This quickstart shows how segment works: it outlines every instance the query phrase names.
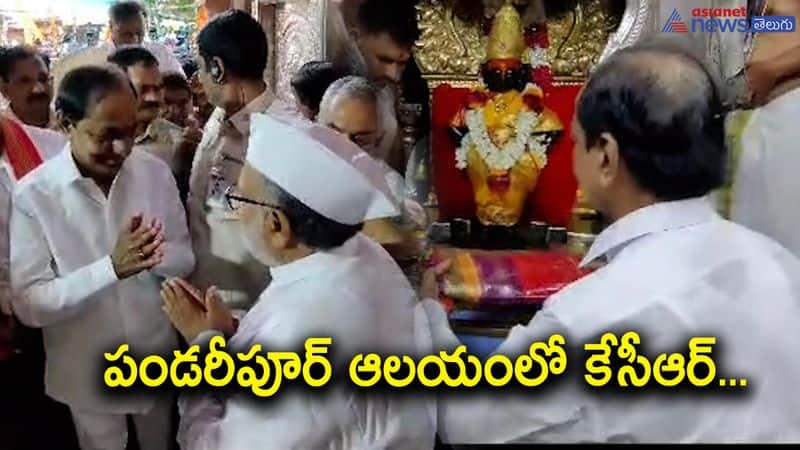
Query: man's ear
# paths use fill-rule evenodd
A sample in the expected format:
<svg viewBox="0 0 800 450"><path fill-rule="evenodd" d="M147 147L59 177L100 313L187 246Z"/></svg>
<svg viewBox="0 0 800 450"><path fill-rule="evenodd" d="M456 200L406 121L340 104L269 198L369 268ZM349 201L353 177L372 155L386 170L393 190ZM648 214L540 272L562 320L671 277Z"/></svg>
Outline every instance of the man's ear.
<svg viewBox="0 0 800 450"><path fill-rule="evenodd" d="M266 212L264 232L272 247L279 250L288 248L292 241L293 235L288 217L280 210L274 209Z"/></svg>
<svg viewBox="0 0 800 450"><path fill-rule="evenodd" d="M7 91L8 87L8 83L5 81L1 79L0 80L0 93L2 93L7 99L8 97L8 93Z"/></svg>
<svg viewBox="0 0 800 450"><path fill-rule="evenodd" d="M597 141L597 153L598 160L597 160L600 176L600 182L605 186L610 186L618 176L621 162L621 157L618 142L611 133L603 132Z"/></svg>

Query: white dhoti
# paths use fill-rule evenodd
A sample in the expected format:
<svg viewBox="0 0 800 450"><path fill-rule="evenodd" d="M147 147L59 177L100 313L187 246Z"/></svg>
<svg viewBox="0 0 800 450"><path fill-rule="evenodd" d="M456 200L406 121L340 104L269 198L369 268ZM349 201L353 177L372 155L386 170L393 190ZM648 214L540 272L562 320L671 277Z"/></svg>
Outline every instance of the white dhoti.
<svg viewBox="0 0 800 450"><path fill-rule="evenodd" d="M125 450L129 439L127 418L126 414L114 414L90 412L71 408L71 412L75 426L81 450ZM163 396L147 413L130 415L134 426L139 446L142 450L169 450L175 446L174 422L174 398L170 396Z"/></svg>
<svg viewBox="0 0 800 450"><path fill-rule="evenodd" d="M730 206L730 219L772 238L800 257L800 234L797 229L800 213L797 208L800 203L800 127L796 126L800 114L800 87L779 97L768 104L752 112L743 127L738 155L735 144L732 149L735 155Z"/></svg>

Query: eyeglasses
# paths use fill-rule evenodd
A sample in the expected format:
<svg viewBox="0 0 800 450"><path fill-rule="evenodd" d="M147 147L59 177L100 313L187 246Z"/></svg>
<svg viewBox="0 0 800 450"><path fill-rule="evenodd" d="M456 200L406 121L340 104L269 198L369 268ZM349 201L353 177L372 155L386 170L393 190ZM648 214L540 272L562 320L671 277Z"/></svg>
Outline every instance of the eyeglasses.
<svg viewBox="0 0 800 450"><path fill-rule="evenodd" d="M235 186L229 186L225 191L224 195L227 205L232 211L236 211L240 209L243 203L281 210L280 206L273 204L261 202L237 195L236 194L237 192Z"/></svg>

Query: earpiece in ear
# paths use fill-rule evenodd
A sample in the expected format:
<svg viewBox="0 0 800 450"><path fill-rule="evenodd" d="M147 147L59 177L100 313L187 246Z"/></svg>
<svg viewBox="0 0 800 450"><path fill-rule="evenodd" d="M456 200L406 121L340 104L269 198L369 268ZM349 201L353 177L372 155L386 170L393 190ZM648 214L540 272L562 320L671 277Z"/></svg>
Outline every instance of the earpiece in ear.
<svg viewBox="0 0 800 450"><path fill-rule="evenodd" d="M210 73L213 81L218 84L221 84L223 80L223 75L222 70L217 61L212 61L210 67Z"/></svg>

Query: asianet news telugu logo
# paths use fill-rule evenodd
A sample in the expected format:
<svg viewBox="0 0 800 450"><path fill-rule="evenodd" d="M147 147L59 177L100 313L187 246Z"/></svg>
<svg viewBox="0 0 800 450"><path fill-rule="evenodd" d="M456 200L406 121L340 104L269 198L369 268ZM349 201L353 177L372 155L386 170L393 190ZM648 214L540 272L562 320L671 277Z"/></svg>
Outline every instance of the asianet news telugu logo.
<svg viewBox="0 0 800 450"><path fill-rule="evenodd" d="M677 9L673 10L662 29L666 33L712 32L736 32L743 33L752 32L756 33L763 32L794 32L796 28L796 20L794 16L754 16L748 19L746 6L739 8L692 8L688 23Z"/></svg>

